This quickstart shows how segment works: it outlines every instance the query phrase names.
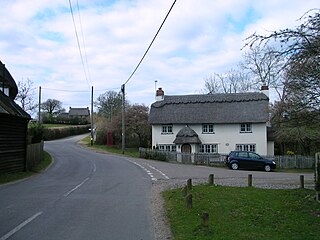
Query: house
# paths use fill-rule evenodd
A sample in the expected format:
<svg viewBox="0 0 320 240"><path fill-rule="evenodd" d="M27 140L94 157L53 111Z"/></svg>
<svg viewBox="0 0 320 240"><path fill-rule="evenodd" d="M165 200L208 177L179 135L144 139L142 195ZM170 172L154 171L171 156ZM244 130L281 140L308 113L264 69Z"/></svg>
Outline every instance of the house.
<svg viewBox="0 0 320 240"><path fill-rule="evenodd" d="M269 117L268 108L269 104L268 89L267 85L263 87L261 92L220 94L182 95L166 96L160 87L156 93L156 101L151 105L149 121L152 126L152 144L153 148L180 153L212 153L227 154L232 150L244 150L256 152L262 155L274 155L273 141L268 142L267 137L267 128Z"/></svg>
<svg viewBox="0 0 320 240"><path fill-rule="evenodd" d="M71 107L70 106L68 115L69 119L76 118L77 118L88 121L89 123L90 121L90 114L89 107L85 108L74 108Z"/></svg>
<svg viewBox="0 0 320 240"><path fill-rule="evenodd" d="M26 170L27 133L28 123L31 118L29 114L25 112L22 108L15 103L14 100L18 92L18 88L13 78L10 73L0 61L0 173L7 172L21 171Z"/></svg>

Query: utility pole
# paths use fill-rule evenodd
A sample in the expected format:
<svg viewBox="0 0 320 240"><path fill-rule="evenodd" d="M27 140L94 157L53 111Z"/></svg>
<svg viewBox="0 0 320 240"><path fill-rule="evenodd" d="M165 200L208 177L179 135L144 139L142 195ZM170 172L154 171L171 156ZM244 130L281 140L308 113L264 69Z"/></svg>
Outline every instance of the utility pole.
<svg viewBox="0 0 320 240"><path fill-rule="evenodd" d="M93 125L94 127L93 120L93 87L92 85L91 98L91 146L93 145L94 133L94 132Z"/></svg>
<svg viewBox="0 0 320 240"><path fill-rule="evenodd" d="M41 86L39 86L39 97L38 112L38 122L40 125L41 121Z"/></svg>
<svg viewBox="0 0 320 240"><path fill-rule="evenodd" d="M124 154L125 148L125 85L124 83L121 87L122 95L122 154Z"/></svg>

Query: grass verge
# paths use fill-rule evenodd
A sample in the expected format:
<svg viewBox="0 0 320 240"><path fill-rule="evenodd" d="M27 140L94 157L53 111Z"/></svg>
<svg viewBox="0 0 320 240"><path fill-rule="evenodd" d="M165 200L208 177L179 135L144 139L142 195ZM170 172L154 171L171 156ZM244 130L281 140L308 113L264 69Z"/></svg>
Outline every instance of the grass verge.
<svg viewBox="0 0 320 240"><path fill-rule="evenodd" d="M0 176L0 184L8 183L26 178L36 174L42 171L48 167L51 164L52 160L51 156L46 152L44 150L44 158L33 170L33 171L20 172L10 173L1 173Z"/></svg>
<svg viewBox="0 0 320 240"><path fill-rule="evenodd" d="M222 240L235 239L239 240L262 239L319 239L320 233L320 204L314 200L315 195L314 191L304 189L284 190L230 187L201 185L193 187L190 192L193 196L193 209L187 209L185 200L180 189L169 190L164 192L165 205L167 214L175 240L190 239L206 240L207 239L224 239ZM203 212L209 213L209 226L205 227L201 225L201 216Z"/></svg>
<svg viewBox="0 0 320 240"><path fill-rule="evenodd" d="M87 147L96 149L101 150L105 152L117 154L122 154L122 149L116 146L112 147L104 145L99 145L95 144L91 146L90 140L90 136L88 136L81 140L83 142L85 142ZM129 148L125 149L124 155L125 155L132 157L139 158L139 150L136 148Z"/></svg>

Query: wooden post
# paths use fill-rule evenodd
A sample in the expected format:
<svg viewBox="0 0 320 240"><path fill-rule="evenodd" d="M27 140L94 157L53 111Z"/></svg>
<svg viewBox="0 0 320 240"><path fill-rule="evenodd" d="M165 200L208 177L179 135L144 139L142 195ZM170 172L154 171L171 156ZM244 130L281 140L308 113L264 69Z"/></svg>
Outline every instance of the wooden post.
<svg viewBox="0 0 320 240"><path fill-rule="evenodd" d="M202 212L201 221L201 225L205 227L208 227L209 225L209 213L205 212L203 214Z"/></svg>
<svg viewBox="0 0 320 240"><path fill-rule="evenodd" d="M187 182L187 186L188 190L192 190L192 179L188 179Z"/></svg>
<svg viewBox="0 0 320 240"><path fill-rule="evenodd" d="M315 183L316 199L319 203L320 201L320 153L316 153L315 156Z"/></svg>
<svg viewBox="0 0 320 240"><path fill-rule="evenodd" d="M186 197L188 193L188 189L186 185L185 187L182 188L182 196L185 197Z"/></svg>
<svg viewBox="0 0 320 240"><path fill-rule="evenodd" d="M252 174L249 174L248 177L248 187L252 187Z"/></svg>
<svg viewBox="0 0 320 240"><path fill-rule="evenodd" d="M303 190L304 186L304 175L300 175L300 188L302 188Z"/></svg>
<svg viewBox="0 0 320 240"><path fill-rule="evenodd" d="M186 199L186 204L188 209L191 209L193 207L192 198L192 194L188 194L185 199Z"/></svg>
<svg viewBox="0 0 320 240"><path fill-rule="evenodd" d="M214 174L210 174L209 176L208 183L210 185L214 185Z"/></svg>

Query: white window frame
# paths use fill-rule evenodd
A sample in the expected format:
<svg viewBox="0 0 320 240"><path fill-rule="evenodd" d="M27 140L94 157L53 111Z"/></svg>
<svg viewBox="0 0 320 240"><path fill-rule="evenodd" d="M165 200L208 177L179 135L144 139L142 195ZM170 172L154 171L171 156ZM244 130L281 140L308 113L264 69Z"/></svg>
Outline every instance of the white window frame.
<svg viewBox="0 0 320 240"><path fill-rule="evenodd" d="M203 153L218 153L218 144L201 144L200 147L200 152Z"/></svg>
<svg viewBox="0 0 320 240"><path fill-rule="evenodd" d="M236 149L238 151L243 151L256 152L256 144L236 144L235 150Z"/></svg>
<svg viewBox="0 0 320 240"><path fill-rule="evenodd" d="M161 125L161 134L173 134L173 125L171 124L164 124L166 125Z"/></svg>
<svg viewBox="0 0 320 240"><path fill-rule="evenodd" d="M241 123L240 126L240 133L252 133L252 123Z"/></svg>
<svg viewBox="0 0 320 240"><path fill-rule="evenodd" d="M160 151L167 151L176 152L176 145L172 144L159 144L158 147Z"/></svg>
<svg viewBox="0 0 320 240"><path fill-rule="evenodd" d="M212 134L216 133L214 131L214 124L202 124L202 133L205 134Z"/></svg>

